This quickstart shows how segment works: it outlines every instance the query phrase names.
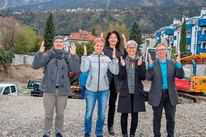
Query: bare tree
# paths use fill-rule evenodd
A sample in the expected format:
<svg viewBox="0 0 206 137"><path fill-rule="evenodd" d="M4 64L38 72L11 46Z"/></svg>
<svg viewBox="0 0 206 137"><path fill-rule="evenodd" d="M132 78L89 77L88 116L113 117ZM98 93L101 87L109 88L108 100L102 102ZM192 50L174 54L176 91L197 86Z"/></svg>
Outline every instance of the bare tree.
<svg viewBox="0 0 206 137"><path fill-rule="evenodd" d="M16 37L18 34L19 30L18 25L19 27L19 22L16 20L12 18L3 18L5 19L1 19L0 28L0 46L1 44L3 48L7 50L12 49L14 45L14 41Z"/></svg>

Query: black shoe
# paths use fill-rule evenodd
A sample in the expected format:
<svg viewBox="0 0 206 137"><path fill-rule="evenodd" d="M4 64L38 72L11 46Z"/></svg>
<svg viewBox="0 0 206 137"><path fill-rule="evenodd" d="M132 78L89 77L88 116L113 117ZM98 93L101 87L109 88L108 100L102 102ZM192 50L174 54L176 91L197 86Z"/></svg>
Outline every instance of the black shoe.
<svg viewBox="0 0 206 137"><path fill-rule="evenodd" d="M135 137L135 135L130 135L130 137Z"/></svg>
<svg viewBox="0 0 206 137"><path fill-rule="evenodd" d="M55 137L64 137L60 134L62 133L56 133Z"/></svg>
<svg viewBox="0 0 206 137"><path fill-rule="evenodd" d="M124 134L123 137L128 137L128 135L126 134Z"/></svg>
<svg viewBox="0 0 206 137"><path fill-rule="evenodd" d="M88 132L84 134L86 135L83 137L90 137L90 134Z"/></svg>
<svg viewBox="0 0 206 137"><path fill-rule="evenodd" d="M108 127L108 131L110 135L114 135L115 133L114 129L112 128L114 127Z"/></svg>
<svg viewBox="0 0 206 137"><path fill-rule="evenodd" d="M103 137L103 135L97 135L97 137Z"/></svg>
<svg viewBox="0 0 206 137"><path fill-rule="evenodd" d="M48 135L44 134L43 137L50 137Z"/></svg>

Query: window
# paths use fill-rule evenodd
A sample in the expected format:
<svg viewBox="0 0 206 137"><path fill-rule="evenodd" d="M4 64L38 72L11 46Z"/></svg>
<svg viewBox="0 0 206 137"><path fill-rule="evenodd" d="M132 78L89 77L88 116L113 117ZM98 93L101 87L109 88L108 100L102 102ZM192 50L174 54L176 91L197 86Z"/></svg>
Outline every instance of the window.
<svg viewBox="0 0 206 137"><path fill-rule="evenodd" d="M176 40L176 36L174 36L174 40Z"/></svg>
<svg viewBox="0 0 206 137"><path fill-rule="evenodd" d="M87 38L89 36L85 35L81 35L82 38Z"/></svg>
<svg viewBox="0 0 206 137"><path fill-rule="evenodd" d="M190 50L190 45L187 44L186 47L187 50Z"/></svg>
<svg viewBox="0 0 206 137"><path fill-rule="evenodd" d="M203 43L203 47L201 48L206 49L206 43Z"/></svg>
<svg viewBox="0 0 206 137"><path fill-rule="evenodd" d="M3 92L4 95L8 95L10 92L9 87L6 87Z"/></svg>
<svg viewBox="0 0 206 137"><path fill-rule="evenodd" d="M30 81L28 85L28 87L33 87L34 86L34 82L32 81Z"/></svg>
<svg viewBox="0 0 206 137"><path fill-rule="evenodd" d="M15 86L11 86L11 93L16 93L16 90Z"/></svg>

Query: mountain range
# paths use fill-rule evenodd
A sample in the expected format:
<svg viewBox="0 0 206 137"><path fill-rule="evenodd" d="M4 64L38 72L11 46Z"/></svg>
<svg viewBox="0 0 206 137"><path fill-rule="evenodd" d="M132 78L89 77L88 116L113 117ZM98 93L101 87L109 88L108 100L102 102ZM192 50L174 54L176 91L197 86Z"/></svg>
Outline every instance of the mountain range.
<svg viewBox="0 0 206 137"><path fill-rule="evenodd" d="M128 7L145 6L163 6L182 5L190 5L194 6L197 5L206 6L206 1L204 0L1 0L0 3L0 10L3 9L10 9L14 11L19 11L23 9L25 10L29 9L34 11L38 10L53 9L72 9L80 7L83 8L104 8L102 9L111 8L124 8Z"/></svg>

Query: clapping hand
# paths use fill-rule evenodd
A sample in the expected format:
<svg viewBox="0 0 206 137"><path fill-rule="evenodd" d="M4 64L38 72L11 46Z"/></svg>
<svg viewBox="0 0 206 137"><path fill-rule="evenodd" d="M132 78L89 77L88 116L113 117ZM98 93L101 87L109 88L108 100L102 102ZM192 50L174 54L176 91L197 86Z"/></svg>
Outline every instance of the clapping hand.
<svg viewBox="0 0 206 137"><path fill-rule="evenodd" d="M103 33L102 31L100 37L103 38Z"/></svg>
<svg viewBox="0 0 206 137"><path fill-rule="evenodd" d="M39 51L40 52L42 52L43 53L45 49L44 45L44 41L42 41Z"/></svg>
<svg viewBox="0 0 206 137"><path fill-rule="evenodd" d="M142 65L142 57L139 57L138 60L138 66Z"/></svg>
<svg viewBox="0 0 206 137"><path fill-rule="evenodd" d="M178 55L176 61L178 63L180 63L180 52L179 50Z"/></svg>
<svg viewBox="0 0 206 137"><path fill-rule="evenodd" d="M125 62L123 58L122 57L121 55L120 59L121 65L124 66L125 66Z"/></svg>
<svg viewBox="0 0 206 137"><path fill-rule="evenodd" d="M114 46L113 51L113 53L112 58L115 59L116 57L116 48Z"/></svg>
<svg viewBox="0 0 206 137"><path fill-rule="evenodd" d="M74 43L72 43L71 46L70 51L71 55L75 55L76 53L76 47Z"/></svg>
<svg viewBox="0 0 206 137"><path fill-rule="evenodd" d="M149 60L149 64L153 64L153 61L152 61L150 53L148 53Z"/></svg>
<svg viewBox="0 0 206 137"><path fill-rule="evenodd" d="M127 44L126 38L124 34L124 32L122 35L124 43L125 48L126 50L126 42Z"/></svg>
<svg viewBox="0 0 206 137"><path fill-rule="evenodd" d="M84 45L84 54L82 55L87 56L87 52L86 45Z"/></svg>

